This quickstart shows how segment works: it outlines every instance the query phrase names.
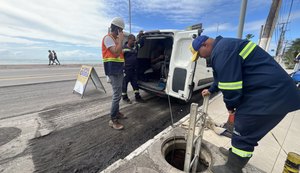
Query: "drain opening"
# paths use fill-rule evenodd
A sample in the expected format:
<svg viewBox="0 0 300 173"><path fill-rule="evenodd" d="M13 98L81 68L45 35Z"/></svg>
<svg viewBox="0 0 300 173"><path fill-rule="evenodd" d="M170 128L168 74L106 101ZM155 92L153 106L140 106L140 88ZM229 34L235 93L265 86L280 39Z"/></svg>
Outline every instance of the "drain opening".
<svg viewBox="0 0 300 173"><path fill-rule="evenodd" d="M162 153L165 159L169 164L178 169L182 171L184 170L184 166L186 147L186 142L183 137L174 137L176 138L171 138L164 143L162 147ZM209 155L207 150L203 147L201 149L201 154L197 167L196 172L201 172L207 170L207 169L209 166L209 162L211 159L210 155Z"/></svg>

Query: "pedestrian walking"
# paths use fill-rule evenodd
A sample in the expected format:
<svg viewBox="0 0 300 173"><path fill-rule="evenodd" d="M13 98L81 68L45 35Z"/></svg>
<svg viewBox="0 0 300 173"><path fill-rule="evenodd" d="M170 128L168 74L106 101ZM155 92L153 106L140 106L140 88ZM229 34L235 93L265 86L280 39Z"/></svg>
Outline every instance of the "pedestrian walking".
<svg viewBox="0 0 300 173"><path fill-rule="evenodd" d="M300 92L296 87L290 76L286 72L267 52L249 40L245 40L232 38L223 38L221 35L214 39L206 36L198 36L192 43L191 49L193 53L193 62L200 57L205 58L211 57L214 77L214 83L210 88L202 91L203 96L222 90L224 99L227 109L235 112L234 128L231 142L232 146L228 154L228 159L225 165L221 165L212 167L213 173L242 173L242 168L247 164L253 153L254 147L258 145L258 141L262 138L283 119L288 112L294 111L300 109Z"/></svg>
<svg viewBox="0 0 300 173"><path fill-rule="evenodd" d="M125 115L119 112L119 102L121 98L122 92L123 73L124 57L122 51L122 44L124 37L123 28L124 30L125 26L123 19L119 17L115 17L111 22L110 29L110 33L104 36L102 43L102 54L104 66L105 74L109 77L113 92L112 97L112 103L110 115L111 115L111 119L108 125L117 130L123 129L125 127L117 119L122 119L127 117Z"/></svg>
<svg viewBox="0 0 300 173"><path fill-rule="evenodd" d="M128 42L123 46L123 50L125 61L124 71L125 75L123 80L122 91L122 95L123 101L130 104L132 103L127 94L127 89L129 81L135 93L135 100L138 102L145 102L140 95L139 91L139 87L137 81L138 74L137 73L137 59L138 49L142 47L144 43L142 39L139 39L139 42L136 42L135 36L131 33L128 37Z"/></svg>
<svg viewBox="0 0 300 173"><path fill-rule="evenodd" d="M58 63L60 66L60 63L57 57L57 55L55 51L53 50L52 49L53 57L53 63L56 63L56 66ZM56 61L57 61L58 62L56 62Z"/></svg>
<svg viewBox="0 0 300 173"><path fill-rule="evenodd" d="M53 65L53 61L54 57L52 52L50 51L52 50L48 50L49 54L48 56L49 62L48 66L49 65Z"/></svg>

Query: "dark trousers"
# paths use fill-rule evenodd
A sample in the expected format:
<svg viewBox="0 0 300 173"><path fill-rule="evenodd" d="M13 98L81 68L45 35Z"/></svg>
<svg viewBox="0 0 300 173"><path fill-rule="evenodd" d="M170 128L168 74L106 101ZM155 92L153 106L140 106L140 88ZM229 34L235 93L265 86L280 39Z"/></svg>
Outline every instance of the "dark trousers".
<svg viewBox="0 0 300 173"><path fill-rule="evenodd" d="M58 59L56 57L53 61L53 63L54 63L58 64L54 61L57 61L60 66L60 63Z"/></svg>
<svg viewBox="0 0 300 173"><path fill-rule="evenodd" d="M131 85L133 89L136 96L137 97L139 97L139 88L137 82L137 74L136 70L125 70L125 75L123 80L122 91L123 98L128 98L127 93L128 83L130 82Z"/></svg>
<svg viewBox="0 0 300 173"><path fill-rule="evenodd" d="M234 132L232 138L232 146L236 148L241 150L250 152L254 151L254 147L258 145L259 144L257 142L261 139L279 123L285 116L286 115L246 115L242 114L242 115L237 113L235 116L234 127Z"/></svg>

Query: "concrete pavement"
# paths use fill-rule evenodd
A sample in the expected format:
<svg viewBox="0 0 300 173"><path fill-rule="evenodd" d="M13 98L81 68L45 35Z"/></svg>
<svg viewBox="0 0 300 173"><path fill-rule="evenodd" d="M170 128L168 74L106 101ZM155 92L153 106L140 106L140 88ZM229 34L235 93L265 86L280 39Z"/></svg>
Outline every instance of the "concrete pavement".
<svg viewBox="0 0 300 173"><path fill-rule="evenodd" d="M300 154L300 125L300 110L290 113L271 131L260 141L258 146L255 149L253 156L249 162L249 163L262 170L269 173L281 173L283 169L284 163L286 159L288 152L294 152ZM221 123L227 121L227 111L221 95L219 95L209 106L209 115L217 122ZM216 146L228 148L231 146L230 139L226 137L222 137L217 135L211 130L207 130L204 134L204 138L208 141L215 144Z"/></svg>

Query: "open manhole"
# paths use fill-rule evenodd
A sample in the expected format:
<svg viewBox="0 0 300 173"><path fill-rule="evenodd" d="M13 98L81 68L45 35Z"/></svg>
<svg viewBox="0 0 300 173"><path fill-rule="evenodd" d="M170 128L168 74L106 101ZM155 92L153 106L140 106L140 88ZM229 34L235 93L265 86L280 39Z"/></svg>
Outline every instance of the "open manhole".
<svg viewBox="0 0 300 173"><path fill-rule="evenodd" d="M186 150L186 142L184 138L185 137L173 137L168 139L163 143L162 148L162 153L165 159L169 164L178 169L182 171L184 171L185 154ZM211 162L211 155L209 151L206 146L202 143L201 149L201 153L200 158L199 158L196 172L202 172L206 170L209 166ZM194 157L193 155L192 158Z"/></svg>

